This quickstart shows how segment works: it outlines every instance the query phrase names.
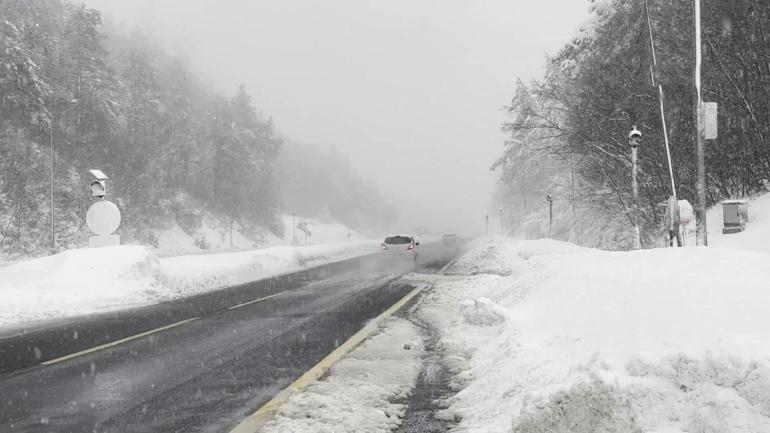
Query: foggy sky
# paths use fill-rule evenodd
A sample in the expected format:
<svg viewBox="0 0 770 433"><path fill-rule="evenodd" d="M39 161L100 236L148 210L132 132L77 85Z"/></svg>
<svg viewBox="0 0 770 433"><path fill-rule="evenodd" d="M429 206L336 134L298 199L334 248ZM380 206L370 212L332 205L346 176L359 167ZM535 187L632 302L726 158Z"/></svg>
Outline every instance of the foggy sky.
<svg viewBox="0 0 770 433"><path fill-rule="evenodd" d="M421 225L437 231L454 231L466 234L483 229L483 217L489 206L496 176L488 169L501 151L504 137L499 129L504 117L501 109L511 98L517 76L527 81L541 76L546 52L554 53L573 36L587 15L587 0L395 0L385 1L363 0L85 0L88 5L104 12L114 23L127 30L138 25L154 36L168 49L185 57L203 80L219 91L231 95L242 82L262 113L272 117L281 132L295 141L335 147L347 156L362 176L376 183L400 212L403 232Z"/></svg>

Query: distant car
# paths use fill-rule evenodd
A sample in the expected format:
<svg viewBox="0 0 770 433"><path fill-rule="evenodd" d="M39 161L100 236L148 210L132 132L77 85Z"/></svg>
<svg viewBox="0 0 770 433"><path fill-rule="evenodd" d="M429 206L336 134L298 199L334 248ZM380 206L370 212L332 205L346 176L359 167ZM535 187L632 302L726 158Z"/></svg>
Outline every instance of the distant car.
<svg viewBox="0 0 770 433"><path fill-rule="evenodd" d="M416 261L418 256L417 249L420 243L415 241L414 237L407 235L397 235L395 236L388 237L381 243L381 248L383 252L393 256L397 256L411 259Z"/></svg>
<svg viewBox="0 0 770 433"><path fill-rule="evenodd" d="M457 245L459 241L459 237L456 234L450 233L442 235L442 241L443 245L448 246L453 246Z"/></svg>

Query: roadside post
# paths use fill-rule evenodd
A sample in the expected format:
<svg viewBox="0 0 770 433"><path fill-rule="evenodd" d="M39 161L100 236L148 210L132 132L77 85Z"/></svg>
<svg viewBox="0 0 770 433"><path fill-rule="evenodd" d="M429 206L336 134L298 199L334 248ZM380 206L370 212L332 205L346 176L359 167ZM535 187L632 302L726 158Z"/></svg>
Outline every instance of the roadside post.
<svg viewBox="0 0 770 433"><path fill-rule="evenodd" d="M49 126L50 139L49 146L49 159L50 189L50 253L55 254L58 250L57 245L55 227L55 211L54 188L54 130L58 125L64 115L78 104L78 99L73 99L69 101L68 106L62 109L55 118L53 112Z"/></svg>
<svg viewBox="0 0 770 433"><path fill-rule="evenodd" d="M552 238L552 233L553 211L553 204L552 206L553 201L552 194L548 193L550 194L547 194L546 199L549 205L549 238Z"/></svg>
<svg viewBox="0 0 770 433"><path fill-rule="evenodd" d="M292 231L293 229L292 245L296 246L299 245L299 240L297 236L296 235L296 227L297 229L296 220L296 213L292 213Z"/></svg>
<svg viewBox="0 0 770 433"><path fill-rule="evenodd" d="M641 240L639 222L638 188L637 174L638 172L638 148L641 143L642 134L634 125L628 135L629 145L631 148L632 156L632 176L633 198L633 211L634 233L634 249L641 249Z"/></svg>
<svg viewBox="0 0 770 433"><path fill-rule="evenodd" d="M505 235L504 234L503 214L503 208L502 206L498 208L500 225L501 232L501 236Z"/></svg>
<svg viewBox="0 0 770 433"><path fill-rule="evenodd" d="M94 179L89 186L92 197L98 197L100 200L92 204L87 211L86 216L86 222L88 226L95 235L89 238L89 247L98 247L120 245L120 236L112 234L119 227L121 220L121 216L119 208L113 203L105 199L106 193L106 182L108 178L103 172L97 169L90 170L90 172Z"/></svg>

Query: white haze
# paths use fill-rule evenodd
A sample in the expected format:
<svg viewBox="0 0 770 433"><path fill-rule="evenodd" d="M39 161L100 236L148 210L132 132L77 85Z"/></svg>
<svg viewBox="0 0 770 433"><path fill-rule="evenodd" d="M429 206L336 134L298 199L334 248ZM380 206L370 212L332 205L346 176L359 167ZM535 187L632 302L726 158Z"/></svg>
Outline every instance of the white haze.
<svg viewBox="0 0 770 433"><path fill-rule="evenodd" d="M452 0L330 1L310 0L86 0L87 4L104 12L120 28L140 27L175 53L186 57L203 79L222 92L232 93L238 84L245 83L258 108L273 118L281 132L296 141L334 147L349 158L362 176L373 180L400 212L402 231L423 225L435 231L456 231L467 234L481 230L496 178L488 168L501 151L504 138L499 128L504 118L501 108L510 100L517 76L527 81L542 74L546 51L552 53L571 38L587 15L587 2L579 0Z"/></svg>

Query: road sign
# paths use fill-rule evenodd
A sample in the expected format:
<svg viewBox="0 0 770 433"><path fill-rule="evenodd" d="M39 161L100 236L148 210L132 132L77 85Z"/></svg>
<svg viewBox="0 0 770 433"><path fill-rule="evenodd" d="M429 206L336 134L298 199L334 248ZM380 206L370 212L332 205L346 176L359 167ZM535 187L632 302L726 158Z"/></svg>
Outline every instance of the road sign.
<svg viewBox="0 0 770 433"><path fill-rule="evenodd" d="M106 236L111 234L119 227L121 220L121 215L117 206L109 201L104 200L94 203L88 210L86 216L86 222L89 228L96 234L102 236Z"/></svg>
<svg viewBox="0 0 770 433"><path fill-rule="evenodd" d="M716 139L718 135L718 117L717 112L718 106L716 102L703 102L704 125L704 139Z"/></svg>

